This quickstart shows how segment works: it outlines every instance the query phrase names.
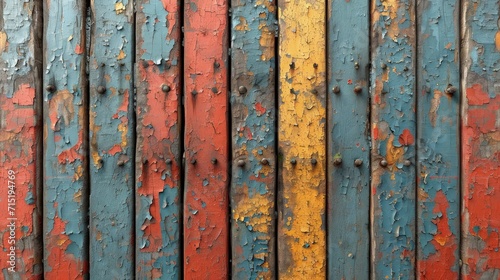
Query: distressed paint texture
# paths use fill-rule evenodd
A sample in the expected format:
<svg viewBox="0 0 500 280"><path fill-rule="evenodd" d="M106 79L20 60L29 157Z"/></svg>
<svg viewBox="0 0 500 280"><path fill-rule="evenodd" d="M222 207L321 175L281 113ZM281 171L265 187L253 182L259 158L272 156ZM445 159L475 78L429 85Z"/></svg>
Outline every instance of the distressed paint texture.
<svg viewBox="0 0 500 280"><path fill-rule="evenodd" d="M1 1L0 2L0 161L0 204L2 208L0 212L0 232L1 242L0 267L2 279L42 279L41 218L39 167L40 141L41 130L39 116L41 110L40 106L41 86L41 58L36 50L41 48L40 32L41 28L41 3L37 1ZM10 265L11 246L15 252L15 261ZM8 271L11 266L13 271Z"/></svg>
<svg viewBox="0 0 500 280"><path fill-rule="evenodd" d="M418 208L417 235L418 241L417 278L422 279L459 279L460 209L459 164L459 105L460 95L458 91L460 78L459 31L459 0L449 0L437 2L420 0L417 4L418 32L418 43L417 91L418 141L417 190Z"/></svg>
<svg viewBox="0 0 500 280"><path fill-rule="evenodd" d="M329 71L328 84L329 93L328 112L328 239L328 273L329 279L369 279L369 200L370 153L369 144L369 42L369 0L355 1L333 0L328 3L329 10L328 17L328 67Z"/></svg>
<svg viewBox="0 0 500 280"><path fill-rule="evenodd" d="M462 259L463 263L462 271L464 279L498 279L500 275L500 219L498 215L500 208L500 151L500 76L498 69L500 62L500 1L464 1L463 28L464 47L462 52L464 65L462 79L462 88L464 89L462 110L462 156L463 204L462 215L463 225L462 229L463 237Z"/></svg>
<svg viewBox="0 0 500 280"><path fill-rule="evenodd" d="M50 279L82 279L88 276L88 232L87 217L88 205L87 138L88 128L87 121L88 115L85 64L86 59L85 44L85 1L75 0L45 0L44 33L45 60L44 83L44 159L43 163L44 177L44 219L43 223L44 233L44 276Z"/></svg>
<svg viewBox="0 0 500 280"><path fill-rule="evenodd" d="M276 7L274 1L260 0L249 2L232 0L232 51L231 94L233 162L232 168L231 195L232 223L231 227L232 253L232 279L274 279L276 270L275 261L275 214L276 172L275 135L276 131L275 80L275 57Z"/></svg>
<svg viewBox="0 0 500 280"><path fill-rule="evenodd" d="M415 279L415 248L416 244L415 229L415 158L415 70L415 4L413 0L377 0L372 2L372 68L371 133L372 139L371 162L372 166L371 199L372 275L372 279Z"/></svg>
<svg viewBox="0 0 500 280"><path fill-rule="evenodd" d="M203 1L199 0L190 0L185 3L184 23L185 21L184 54L185 130L185 162L184 219L184 278L189 279L227 279L229 270L229 265L228 158L229 128L228 121L228 71L227 67L228 31L228 4L226 0Z"/></svg>
<svg viewBox="0 0 500 280"><path fill-rule="evenodd" d="M137 96L137 143L136 166L136 279L180 279L182 267L180 243L181 225L180 168L181 164L180 139L180 131L182 124L179 119L180 107L180 49L180 3L176 0L139 0L137 4L137 22L136 26L137 50L136 56L137 66L136 80Z"/></svg>
<svg viewBox="0 0 500 280"><path fill-rule="evenodd" d="M304 2L279 2L279 26L280 30L279 41L279 105L278 143L279 153L279 179L278 258L280 279L324 279L326 275L326 160L326 60L326 35L325 24L326 2L321 0Z"/></svg>
<svg viewBox="0 0 500 280"><path fill-rule="evenodd" d="M134 275L134 239L133 235L134 207L134 124L132 64L133 54L133 26L134 12L133 1L91 0L91 11L93 20L90 55L90 116L89 133L90 145L90 253L90 277L98 279L131 279Z"/></svg>

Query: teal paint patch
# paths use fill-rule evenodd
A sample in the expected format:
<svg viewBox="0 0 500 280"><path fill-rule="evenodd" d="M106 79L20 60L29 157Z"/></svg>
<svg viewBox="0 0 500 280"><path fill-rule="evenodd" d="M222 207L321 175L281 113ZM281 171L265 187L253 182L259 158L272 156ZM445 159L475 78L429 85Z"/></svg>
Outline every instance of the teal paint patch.
<svg viewBox="0 0 500 280"><path fill-rule="evenodd" d="M276 9L274 1L266 1L261 5L246 4L240 1L232 1L232 15L231 19L232 37L231 43L232 71L231 107L232 115L233 166L230 197L233 217L231 227L232 235L232 263L233 279L274 279L276 243L275 237L274 212L276 167L275 144L276 125L275 82L275 56ZM244 167L238 166L238 161L246 162ZM254 207L255 210L245 211Z"/></svg>
<svg viewBox="0 0 500 280"><path fill-rule="evenodd" d="M415 224L416 211L415 206L415 146L416 124L415 107L416 103L415 90L415 1L409 0L391 4L377 0L372 6L372 34L371 47L372 55L371 82L371 107L372 151L371 155L372 171L371 191L372 239L372 260L371 275L373 279L410 278L415 277L415 251L416 247Z"/></svg>
<svg viewBox="0 0 500 280"><path fill-rule="evenodd" d="M328 173L328 230L328 279L368 279L370 270L369 243L370 238L369 227L370 220L369 215L369 180L370 176L369 135L369 1L342 1L333 0L328 2L328 67L329 71L328 84Z"/></svg>
<svg viewBox="0 0 500 280"><path fill-rule="evenodd" d="M134 277L133 235L134 203L134 125L133 54L133 1L92 1L91 11L93 20L90 65L90 125L89 130L91 163L90 161L90 277L99 279L112 278L128 279Z"/></svg>

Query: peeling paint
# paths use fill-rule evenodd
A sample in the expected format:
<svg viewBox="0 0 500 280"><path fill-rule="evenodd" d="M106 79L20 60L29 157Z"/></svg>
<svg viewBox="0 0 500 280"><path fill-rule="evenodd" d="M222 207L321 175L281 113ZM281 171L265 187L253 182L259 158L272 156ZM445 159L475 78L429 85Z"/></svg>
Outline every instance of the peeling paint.
<svg viewBox="0 0 500 280"><path fill-rule="evenodd" d="M93 159L90 164L90 207L89 216L90 224L90 278L105 279L129 279L134 277L134 218L134 157L135 153L134 140L134 95L132 74L133 70L132 60L133 56L133 0L115 2L114 0L98 1L91 0L92 29L89 67L90 95L89 113L90 122L89 127L90 153ZM113 149L116 145L121 146L121 152Z"/></svg>
<svg viewBox="0 0 500 280"><path fill-rule="evenodd" d="M184 278L189 279L227 279L229 271L229 245L228 160L229 128L228 117L228 66L227 62L228 36L228 2L224 0L204 1L192 0L185 3L184 18L185 27L184 46L185 148L184 230Z"/></svg>
<svg viewBox="0 0 500 280"><path fill-rule="evenodd" d="M273 1L257 1L256 5L249 5L239 0L233 0L232 5L232 75L231 96L233 157L231 193L232 225L232 279L275 279L276 266L275 261L275 195L276 191L275 116L276 112L275 95L275 53L276 7ZM243 161L245 165L239 166L238 161Z"/></svg>
<svg viewBox="0 0 500 280"><path fill-rule="evenodd" d="M459 46L459 1L449 0L440 3L417 1L417 15L420 20L418 27L418 66L417 70L418 144L417 182L418 186L417 222L417 257L417 278L459 279L460 210L459 165L459 126L460 122L459 107L460 95L458 91L452 95L446 93L448 87L452 86L459 87L460 71Z"/></svg>
<svg viewBox="0 0 500 280"><path fill-rule="evenodd" d="M88 192L87 187L88 179L86 167L87 136L87 117L85 60L85 53L76 53L75 48L79 45L85 45L85 2L76 0L68 1L52 1L45 1L45 37L44 108L44 227L44 276L48 278L67 277L67 279L82 279L88 276L88 235L87 220Z"/></svg>
<svg viewBox="0 0 500 280"><path fill-rule="evenodd" d="M322 1L310 1L305 3L291 2L279 2L278 14L280 31L279 36L279 121L278 127L279 151L279 181L278 253L279 279L322 279L326 278L327 263L326 258L326 133L326 64L325 23L326 3Z"/></svg>
<svg viewBox="0 0 500 280"><path fill-rule="evenodd" d="M384 1L378 0L372 2L372 70L371 78L372 88L371 121L372 134L371 163L372 168L371 225L372 246L371 251L371 278L376 279L411 279L415 277L415 249L416 244L415 223L416 212L415 205L415 134L416 130L415 115L415 46L415 1Z"/></svg>
<svg viewBox="0 0 500 280"><path fill-rule="evenodd" d="M42 29L41 14L41 4L37 1L25 1L21 5L15 1L1 1L0 6L0 152L0 204L2 208L0 215L0 238L1 242L0 267L2 279L42 279L43 275L41 231L41 217L42 211L40 203L41 194L40 170L38 162L41 149L40 140L41 132L40 109L41 92L40 53L33 50L41 48L41 43L37 34ZM15 259L13 264L9 263L10 259L11 247L15 247ZM12 232L16 236L11 238L11 221L16 225ZM13 271L8 269L12 267Z"/></svg>
<svg viewBox="0 0 500 280"><path fill-rule="evenodd" d="M179 77L181 69L179 64L181 47L180 36L180 3L176 0L162 1L136 1L138 9L136 30L137 46L136 60L137 116L136 192L136 279L180 279L182 274L181 245L181 220L182 215L180 170L181 166L180 133L182 123L179 117L180 111L181 86Z"/></svg>
<svg viewBox="0 0 500 280"><path fill-rule="evenodd" d="M500 184L500 91L498 65L500 61L500 54L497 50L495 39L499 29L498 23L500 16L498 1L464 1L463 14L463 29L464 46L462 52L462 59L464 63L462 81L463 94L462 115L462 192L463 196L462 213L462 263L462 274L464 279L497 279L500 274L500 225L498 215L500 211L500 194L497 190Z"/></svg>
<svg viewBox="0 0 500 280"><path fill-rule="evenodd" d="M369 226L370 221L369 212L369 178L370 174L369 145L369 38L369 1L356 1L332 0L328 5L329 9L328 18L328 67L329 71L328 84L328 175L328 279L369 279L369 255L370 237ZM355 93L355 87L361 87L361 92Z"/></svg>

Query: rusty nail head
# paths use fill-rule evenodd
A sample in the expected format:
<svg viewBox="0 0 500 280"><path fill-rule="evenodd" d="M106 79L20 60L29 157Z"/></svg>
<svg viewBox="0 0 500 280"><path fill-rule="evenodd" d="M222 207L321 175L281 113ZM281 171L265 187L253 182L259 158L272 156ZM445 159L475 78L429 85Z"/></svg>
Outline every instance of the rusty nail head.
<svg viewBox="0 0 500 280"><path fill-rule="evenodd" d="M340 93L340 87L337 85L335 85L332 90L333 92L333 93L337 94Z"/></svg>
<svg viewBox="0 0 500 280"><path fill-rule="evenodd" d="M446 89L446 93L450 95L452 95L456 93L457 92L457 88L455 86L449 85L448 86Z"/></svg>
<svg viewBox="0 0 500 280"><path fill-rule="evenodd" d="M354 88L354 92L358 94L362 92L362 87L360 86L355 86Z"/></svg>
<svg viewBox="0 0 500 280"><path fill-rule="evenodd" d="M382 159L380 162L380 166L385 167L387 167L388 163L386 159Z"/></svg>
<svg viewBox="0 0 500 280"><path fill-rule="evenodd" d="M98 162L98 164L102 165L103 163L103 159L99 159Z"/></svg>
<svg viewBox="0 0 500 280"><path fill-rule="evenodd" d="M245 165L245 161L240 159L240 160L237 161L237 165L240 167L244 167Z"/></svg>
<svg viewBox="0 0 500 280"><path fill-rule="evenodd" d="M119 160L117 163L118 166L124 166L125 162L123 160Z"/></svg>
<svg viewBox="0 0 500 280"><path fill-rule="evenodd" d="M197 91L196 90L192 90L191 94L194 96L197 95Z"/></svg>
<svg viewBox="0 0 500 280"><path fill-rule="evenodd" d="M355 166L358 167L362 165L363 164L363 160L361 159L356 159L354 162Z"/></svg>
<svg viewBox="0 0 500 280"><path fill-rule="evenodd" d="M314 167L317 163L317 160L314 158L311 159L311 163Z"/></svg>
<svg viewBox="0 0 500 280"><path fill-rule="evenodd" d="M104 94L106 92L106 88L103 86L98 86L97 88L97 92L100 94Z"/></svg>
<svg viewBox="0 0 500 280"><path fill-rule="evenodd" d="M214 93L217 93L218 91L219 90L215 87L212 87L211 91Z"/></svg>
<svg viewBox="0 0 500 280"><path fill-rule="evenodd" d="M261 160L261 164L264 165L268 165L269 164L269 160L266 158L262 158Z"/></svg>
<svg viewBox="0 0 500 280"><path fill-rule="evenodd" d="M166 159L166 163L167 165L171 165L172 163L172 159Z"/></svg>
<svg viewBox="0 0 500 280"><path fill-rule="evenodd" d="M293 157L290 161L290 162L292 165L296 165L297 164L297 160L294 158Z"/></svg>
<svg viewBox="0 0 500 280"><path fill-rule="evenodd" d="M148 159L143 159L143 163L144 165L148 163Z"/></svg>
<svg viewBox="0 0 500 280"><path fill-rule="evenodd" d="M217 162L217 158L212 158L211 160L212 164L216 164Z"/></svg>
<svg viewBox="0 0 500 280"><path fill-rule="evenodd" d="M315 69L318 68L318 64L316 63L314 63L313 66Z"/></svg>
<svg viewBox="0 0 500 280"><path fill-rule="evenodd" d="M404 163L405 166L410 166L411 165L411 161L409 160L405 160Z"/></svg>
<svg viewBox="0 0 500 280"><path fill-rule="evenodd" d="M46 86L46 89L47 91L52 93L55 92L56 89L54 85L52 84L50 84Z"/></svg>
<svg viewBox="0 0 500 280"><path fill-rule="evenodd" d="M144 59L142 63L144 68L150 67L149 66L149 62L145 60Z"/></svg>
<svg viewBox="0 0 500 280"><path fill-rule="evenodd" d="M382 63L381 66L381 67L383 70L387 69L387 64L386 63Z"/></svg>
<svg viewBox="0 0 500 280"><path fill-rule="evenodd" d="M406 65L403 70L406 71L410 70L409 69Z"/></svg>
<svg viewBox="0 0 500 280"><path fill-rule="evenodd" d="M215 68L219 68L220 67L220 63L216 62L214 62L214 66Z"/></svg>
<svg viewBox="0 0 500 280"><path fill-rule="evenodd" d="M355 61L354 66L356 70L359 69L359 64L360 63L356 62Z"/></svg>
<svg viewBox="0 0 500 280"><path fill-rule="evenodd" d="M191 161L191 164L194 165L197 163L197 160L193 158Z"/></svg>
<svg viewBox="0 0 500 280"><path fill-rule="evenodd" d="M291 64L290 62L290 67L291 69L295 69L295 64L293 61Z"/></svg>
<svg viewBox="0 0 500 280"><path fill-rule="evenodd" d="M312 89L311 92L315 95L319 94L318 93L317 89Z"/></svg>
<svg viewBox="0 0 500 280"><path fill-rule="evenodd" d="M165 93L170 92L171 88L169 85L163 84L162 87L162 91Z"/></svg>
<svg viewBox="0 0 500 280"><path fill-rule="evenodd" d="M342 162L342 158L338 157L336 158L335 158L333 162L335 164L333 165L339 166Z"/></svg>
<svg viewBox="0 0 500 280"><path fill-rule="evenodd" d="M239 86L238 89L239 93L242 94L246 94L247 92L247 88L244 86Z"/></svg>

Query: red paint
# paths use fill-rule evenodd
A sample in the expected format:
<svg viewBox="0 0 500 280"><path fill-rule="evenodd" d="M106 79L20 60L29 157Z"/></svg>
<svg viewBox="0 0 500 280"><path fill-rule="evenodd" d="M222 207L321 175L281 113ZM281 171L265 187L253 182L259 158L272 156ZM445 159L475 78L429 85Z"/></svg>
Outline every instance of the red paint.
<svg viewBox="0 0 500 280"><path fill-rule="evenodd" d="M79 54L77 55L83 54L84 50L85 49L81 47L80 44L77 44L75 48L75 54Z"/></svg>
<svg viewBox="0 0 500 280"><path fill-rule="evenodd" d="M404 129L402 133L399 137L399 143L402 145L406 145L406 146L414 144L414 137L410 131L408 129Z"/></svg>
<svg viewBox="0 0 500 280"><path fill-rule="evenodd" d="M7 98L4 93L0 93L0 108L2 123L0 127L0 146L2 151L0 155L0 198L0 204L4 208L0 212L0 223L1 247L5 249L12 245L8 243L9 231L7 230L10 216L7 210L8 186L9 177L7 172L12 169L15 173L15 194L16 204L15 208L16 228L16 252L17 262L16 271L21 273L23 279L42 279L42 274L34 268L41 265L41 253L38 249L37 235L41 233L34 229L41 229L40 221L41 210L36 208L36 203L28 204L25 199L30 195L35 202L39 199L36 187L36 134L40 131L36 123L36 111L33 105L35 98L35 89L29 84L21 84L14 93L12 98ZM6 251L2 250L0 257L0 269L7 269L8 256ZM21 231L21 226L28 228L25 232ZM24 249L20 239L24 239Z"/></svg>
<svg viewBox="0 0 500 280"><path fill-rule="evenodd" d="M185 5L185 50L184 54L185 110L186 175L184 213L184 279L228 279L229 261L229 248L228 178L228 141L229 137L227 111L228 92L227 87L227 18L227 1L223 0L205 1L195 0ZM211 163L213 158L217 159L216 164Z"/></svg>
<svg viewBox="0 0 500 280"><path fill-rule="evenodd" d="M266 107L265 109L260 102L258 102L255 104L255 108L258 113L258 117L259 116L263 115L266 111Z"/></svg>
<svg viewBox="0 0 500 280"><path fill-rule="evenodd" d="M434 219L433 223L437 225L437 232L434 236L434 238L431 242L437 252L426 259L417 261L418 269L421 279L458 279L458 271L453 271L449 269L454 266L457 257L454 253L457 248L458 244L455 243L455 239L449 226L447 211L449 207L449 203L445 195L442 191L437 191L435 198L435 206L433 210L433 214L441 214L441 216ZM432 273L432 276L427 274Z"/></svg>
<svg viewBox="0 0 500 280"><path fill-rule="evenodd" d="M379 138L379 131L378 127L373 127L372 132L372 136L374 140L378 140Z"/></svg>
<svg viewBox="0 0 500 280"><path fill-rule="evenodd" d="M463 279L479 279L485 271L493 269L500 269L500 235L500 219L498 215L500 211L500 192L496 191L500 183L500 149L495 149L500 143L499 127L494 122L500 108L500 95L486 99L489 95L484 91L482 86L477 83L466 89L468 107L464 111L464 121L462 129L462 163L464 191L463 207L464 209L465 225L466 234L472 239L478 239L473 241L466 241L464 248L464 262L468 264L468 272Z"/></svg>

